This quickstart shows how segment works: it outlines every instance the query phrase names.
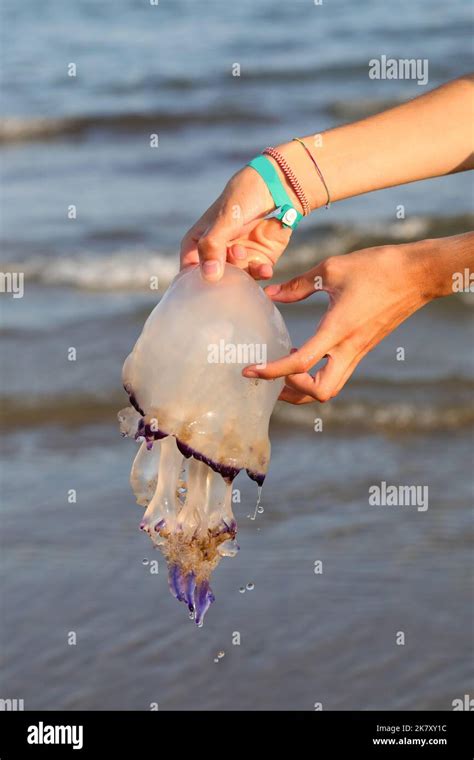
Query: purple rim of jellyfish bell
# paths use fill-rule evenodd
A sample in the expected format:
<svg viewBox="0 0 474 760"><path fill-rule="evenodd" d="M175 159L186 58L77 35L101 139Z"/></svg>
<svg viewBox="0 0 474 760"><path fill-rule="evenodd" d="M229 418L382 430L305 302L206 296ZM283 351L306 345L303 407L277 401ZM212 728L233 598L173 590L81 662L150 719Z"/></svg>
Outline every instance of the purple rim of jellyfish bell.
<svg viewBox="0 0 474 760"><path fill-rule="evenodd" d="M265 473L261 473L246 469L247 474L252 480L256 482L258 486L262 487L266 476Z"/></svg>
<svg viewBox="0 0 474 760"><path fill-rule="evenodd" d="M159 440L164 438L168 436L168 433L163 432L158 428L152 428L150 424L145 424L142 419L143 426L141 429L144 431L141 433L148 441L153 440ZM139 427L140 430L140 424Z"/></svg>
<svg viewBox="0 0 474 760"><path fill-rule="evenodd" d="M175 437L178 448L185 458L193 457L209 466L212 470L218 473L228 482L232 482L239 473L242 468L235 467L219 463L210 458L181 441L178 437ZM131 404L142 417L138 423L136 438L145 437L148 446L155 440L159 440L166 437L170 434L158 428L153 429L150 425L145 423L143 417L146 415L139 405L135 395L129 385L124 385L124 388L128 395ZM265 474L246 469L248 476L257 483L258 486L262 486L265 479Z"/></svg>
<svg viewBox="0 0 474 760"><path fill-rule="evenodd" d="M238 474L242 468L234 467L216 462L202 453L182 442L176 436L176 442L178 448L185 458L193 457L197 460L202 462L208 466L214 471L218 473L228 482L232 482Z"/></svg>
<svg viewBox="0 0 474 760"><path fill-rule="evenodd" d="M131 388L130 384L126 384L123 386L125 390L129 397L130 402L137 412L143 416L144 416L144 412L139 405L135 395Z"/></svg>

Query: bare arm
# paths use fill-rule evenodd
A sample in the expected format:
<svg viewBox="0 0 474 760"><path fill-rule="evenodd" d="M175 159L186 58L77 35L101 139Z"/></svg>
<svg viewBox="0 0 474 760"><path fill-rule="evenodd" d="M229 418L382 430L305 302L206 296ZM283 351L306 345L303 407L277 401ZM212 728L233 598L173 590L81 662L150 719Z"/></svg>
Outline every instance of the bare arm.
<svg viewBox="0 0 474 760"><path fill-rule="evenodd" d="M404 104L363 120L302 138L322 170L333 201L392 186L474 168L473 154L474 76L467 76L453 81ZM188 232L182 241L181 266L202 262L204 277L212 281L220 278L225 260L247 270L256 278L267 279L272 276L274 265L287 246L291 232L274 219L263 219L273 208L273 201L261 177L248 166L233 176L220 196ZM300 143L291 141L276 147L286 158L300 181L313 209L326 204L326 192L311 160ZM295 206L299 208L299 202L278 166L274 164Z"/></svg>
<svg viewBox="0 0 474 760"><path fill-rule="evenodd" d="M474 168L473 147L474 101L474 76L470 75L453 81L401 105L357 122L335 128L321 134L306 136L303 140L318 162L334 201L389 187ZM284 144L283 149L290 164L297 164L304 188L311 188L313 209L326 202L326 194L311 162L298 142Z"/></svg>

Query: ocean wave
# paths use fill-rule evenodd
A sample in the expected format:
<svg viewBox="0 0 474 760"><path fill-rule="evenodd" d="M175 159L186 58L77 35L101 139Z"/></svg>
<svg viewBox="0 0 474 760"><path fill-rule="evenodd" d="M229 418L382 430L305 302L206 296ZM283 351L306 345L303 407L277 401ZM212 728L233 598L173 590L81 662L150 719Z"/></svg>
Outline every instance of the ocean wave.
<svg viewBox="0 0 474 760"><path fill-rule="evenodd" d="M170 283L179 270L179 261L177 257L150 251L122 250L115 253L105 255L89 253L58 257L34 256L22 262L2 263L2 272L19 271L24 273L25 280L51 286L66 286L86 290L114 291L129 290L147 290L152 287L162 293Z"/></svg>
<svg viewBox="0 0 474 760"><path fill-rule="evenodd" d="M339 400L336 404L299 406L284 404L277 405L274 415L274 421L278 424L291 427L305 427L310 433L314 428L315 418L321 418L324 432L357 432L361 433L378 431L389 433L439 431L473 427L474 421L474 409L470 403L450 404L428 404L422 405L409 402L343 402Z"/></svg>
<svg viewBox="0 0 474 760"><path fill-rule="evenodd" d="M317 404L298 406L282 403L277 404L271 421L278 435L278 428L306 430L309 434L313 432L316 418L322 419L324 432L338 434L342 433L355 435L376 432L387 434L408 433L421 433L469 428L474 425L474 409L471 403L462 401L450 404L430 402L423 404L399 401L339 401L323 405ZM34 396L28 403L20 402L17 396L2 396L1 404L0 428L13 433L22 429L29 430L51 425L55 426L80 427L101 424L116 425L116 412L128 404L124 394L118 391L102 396L80 393L48 397Z"/></svg>
<svg viewBox="0 0 474 760"><path fill-rule="evenodd" d="M146 129L155 131L169 129L176 130L192 126L217 126L229 124L268 123L275 122L275 117L267 113L261 113L255 109L246 109L230 103L217 103L212 106L198 111L158 111L147 113L94 114L82 116L24 118L20 117L5 117L0 122L0 143L10 143L40 140L50 140L64 137L83 138L92 132L118 132L127 133L140 132Z"/></svg>
<svg viewBox="0 0 474 760"><path fill-rule="evenodd" d="M124 248L112 253L95 252L66 254L59 256L33 255L23 260L2 262L1 267L3 272L23 272L27 281L53 286L62 285L79 289L111 291L116 290L146 290L150 288L150 278L157 277L159 293L165 289L178 271L179 266L178 255L171 252ZM466 214L456 216L438 217L418 216L399 222L379 222L368 225L324 224L305 230L290 244L288 255L284 255L277 264L277 279L294 276L327 257L381 244L402 243L424 238L452 235L470 230L474 224L474 215ZM461 293L461 299L468 305L474 305L474 293Z"/></svg>

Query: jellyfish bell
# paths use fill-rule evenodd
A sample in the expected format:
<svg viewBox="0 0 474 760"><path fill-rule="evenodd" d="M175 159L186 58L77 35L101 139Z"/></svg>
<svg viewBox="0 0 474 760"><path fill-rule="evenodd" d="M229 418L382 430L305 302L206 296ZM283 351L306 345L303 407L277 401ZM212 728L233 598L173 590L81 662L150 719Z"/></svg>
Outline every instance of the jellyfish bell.
<svg viewBox="0 0 474 760"><path fill-rule="evenodd" d="M177 599L186 603L198 627L214 598L209 581L212 572L223 556L235 556L238 550L236 540L237 526L232 510L232 482L242 469L261 487L270 460L269 419L283 385L283 379L267 381L242 377L242 368L249 364L263 364L288 354L291 343L283 319L271 300L248 274L226 263L223 277L216 283L205 282L198 267L185 269L176 277L145 323L142 333L123 366L123 383L132 405L118 413L122 435L135 438L141 445L132 467L130 481L138 503L146 509L140 526L165 556L168 564L170 590Z"/></svg>

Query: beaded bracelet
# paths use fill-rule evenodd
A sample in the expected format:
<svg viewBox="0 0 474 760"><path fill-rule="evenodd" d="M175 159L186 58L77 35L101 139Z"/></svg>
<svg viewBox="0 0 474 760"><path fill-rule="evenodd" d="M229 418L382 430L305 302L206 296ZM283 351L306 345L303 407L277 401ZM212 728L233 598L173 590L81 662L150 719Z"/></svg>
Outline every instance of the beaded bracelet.
<svg viewBox="0 0 474 760"><path fill-rule="evenodd" d="M287 178L289 183L294 191L302 207L304 215L309 215L311 211L310 205L302 188L296 176L286 160L277 150L272 147L267 147L262 153L264 155L268 155L275 160Z"/></svg>

